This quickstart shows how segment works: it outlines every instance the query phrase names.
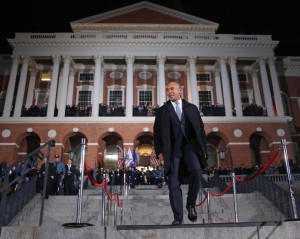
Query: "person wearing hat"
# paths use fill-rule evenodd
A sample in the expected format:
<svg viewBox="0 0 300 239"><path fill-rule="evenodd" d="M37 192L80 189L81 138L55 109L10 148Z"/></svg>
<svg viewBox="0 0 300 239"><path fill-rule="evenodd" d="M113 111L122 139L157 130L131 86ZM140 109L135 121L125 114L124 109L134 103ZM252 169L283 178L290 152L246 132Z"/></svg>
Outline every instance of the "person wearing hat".
<svg viewBox="0 0 300 239"><path fill-rule="evenodd" d="M55 154L55 160L54 164L55 172L55 180L53 192L54 195L58 195L59 193L60 188L62 187L62 183L65 175L65 165L62 163L58 154Z"/></svg>

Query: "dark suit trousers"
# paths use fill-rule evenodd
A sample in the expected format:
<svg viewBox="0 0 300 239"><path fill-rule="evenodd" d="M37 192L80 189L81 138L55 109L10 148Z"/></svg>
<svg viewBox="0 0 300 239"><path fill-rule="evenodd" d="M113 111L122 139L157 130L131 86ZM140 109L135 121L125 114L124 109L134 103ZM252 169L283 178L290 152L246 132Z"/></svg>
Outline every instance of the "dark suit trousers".
<svg viewBox="0 0 300 239"><path fill-rule="evenodd" d="M174 215L174 219L180 220L183 219L183 204L182 191L180 187L181 183L180 184L180 179L182 175L182 170L183 164L187 173L188 179L188 188L187 203L193 206L195 206L200 186L202 174L202 170L198 159L197 154L193 149L184 150L183 157L176 157L172 158L171 163L171 172L168 176L168 180L169 196L172 210Z"/></svg>

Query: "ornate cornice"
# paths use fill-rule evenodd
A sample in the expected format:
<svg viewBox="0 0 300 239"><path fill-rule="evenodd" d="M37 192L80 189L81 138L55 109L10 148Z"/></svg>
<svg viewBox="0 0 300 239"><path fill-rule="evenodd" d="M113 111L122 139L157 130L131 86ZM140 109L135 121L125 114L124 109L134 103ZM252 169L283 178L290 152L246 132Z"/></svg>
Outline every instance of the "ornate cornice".
<svg viewBox="0 0 300 239"><path fill-rule="evenodd" d="M88 32L111 31L162 31L166 32L179 31L184 31L195 32L195 31L203 33L215 33L217 27L213 25L203 24L147 24L114 24L104 23L106 24L100 23L80 23L72 26L73 31L76 32L78 31L83 32Z"/></svg>
<svg viewBox="0 0 300 239"><path fill-rule="evenodd" d="M274 48L278 45L278 41L271 40L269 36L250 36L251 38L247 36L232 35L204 34L198 34L192 33L188 34L162 33L153 33L149 32L145 33L135 33L116 32L112 33L86 33L76 34L72 33L60 34L59 33L53 34L41 33L37 34L23 33L18 33L15 39L9 39L8 41L12 48L19 47L42 47L46 46L50 47L59 46L87 46L91 47L106 46L172 46L220 47L229 48L227 47L244 48Z"/></svg>

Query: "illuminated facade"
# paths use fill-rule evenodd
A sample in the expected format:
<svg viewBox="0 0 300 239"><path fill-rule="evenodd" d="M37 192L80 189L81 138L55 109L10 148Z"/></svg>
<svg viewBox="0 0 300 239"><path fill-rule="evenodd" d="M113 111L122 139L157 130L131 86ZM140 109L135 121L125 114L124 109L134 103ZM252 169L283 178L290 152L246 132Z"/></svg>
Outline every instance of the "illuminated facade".
<svg viewBox="0 0 300 239"><path fill-rule="evenodd" d="M234 166L260 164L265 164L280 146L281 139L287 139L289 157L299 164L299 134L300 120L299 109L300 87L297 83L300 79L300 58L294 57L274 58L274 49L279 43L272 40L270 35L244 35L216 34L219 24L148 2L142 2L76 21L71 22L72 33L16 33L15 38L8 40L13 49L13 56L2 56L0 63L0 108L3 112L0 123L1 140L0 145L0 161L11 163L49 140L56 140L54 154L59 153L66 162L70 151L77 153L81 137L87 138L87 159L91 167L96 161L99 166L110 168L117 167L118 145L124 151L137 149L141 164L146 167L153 143L153 125L156 107L167 101L165 87L169 81L178 81L182 86L184 98L200 107L209 143L209 165L224 167L232 162ZM224 150L228 152L224 160L219 160L218 151ZM280 164L281 157L275 164Z"/></svg>

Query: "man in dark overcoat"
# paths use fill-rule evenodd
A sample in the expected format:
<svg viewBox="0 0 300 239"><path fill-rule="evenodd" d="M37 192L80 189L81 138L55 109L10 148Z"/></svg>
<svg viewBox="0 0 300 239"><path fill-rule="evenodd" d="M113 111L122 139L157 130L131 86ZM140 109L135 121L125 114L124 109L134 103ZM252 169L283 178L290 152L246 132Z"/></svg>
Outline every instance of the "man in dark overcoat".
<svg viewBox="0 0 300 239"><path fill-rule="evenodd" d="M183 205L182 192L180 187L184 177L187 177L188 183L188 191L186 208L188 211L188 219L194 223L197 219L197 214L195 208L197 197L199 190L202 177L202 172L207 166L207 141L203 123L197 106L181 98L181 86L176 82L170 82L167 86L167 95L169 99L166 103L157 110L154 126L154 144L156 155L164 164L164 173L167 178L167 182L169 190L169 195L171 206L174 216L174 220L171 225L181 225L183 222Z"/></svg>

